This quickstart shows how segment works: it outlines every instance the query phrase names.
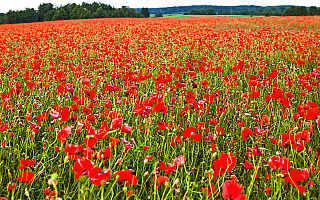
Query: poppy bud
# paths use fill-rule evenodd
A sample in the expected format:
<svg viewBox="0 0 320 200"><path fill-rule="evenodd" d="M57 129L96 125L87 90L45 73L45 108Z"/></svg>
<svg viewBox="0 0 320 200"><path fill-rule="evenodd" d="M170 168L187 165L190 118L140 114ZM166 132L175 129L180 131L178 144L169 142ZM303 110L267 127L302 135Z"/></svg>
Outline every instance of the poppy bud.
<svg viewBox="0 0 320 200"><path fill-rule="evenodd" d="M105 179L104 181L103 179L101 182L101 187L105 187L106 183Z"/></svg>
<svg viewBox="0 0 320 200"><path fill-rule="evenodd" d="M82 184L86 182L88 176L84 175L79 177L81 178L79 179Z"/></svg>
<svg viewBox="0 0 320 200"><path fill-rule="evenodd" d="M167 187L170 185L169 181L166 181L165 184L166 188Z"/></svg>
<svg viewBox="0 0 320 200"><path fill-rule="evenodd" d="M69 160L68 156L65 156L64 161L66 164Z"/></svg>
<svg viewBox="0 0 320 200"><path fill-rule="evenodd" d="M280 178L284 178L284 175L282 174L278 174L277 177Z"/></svg>

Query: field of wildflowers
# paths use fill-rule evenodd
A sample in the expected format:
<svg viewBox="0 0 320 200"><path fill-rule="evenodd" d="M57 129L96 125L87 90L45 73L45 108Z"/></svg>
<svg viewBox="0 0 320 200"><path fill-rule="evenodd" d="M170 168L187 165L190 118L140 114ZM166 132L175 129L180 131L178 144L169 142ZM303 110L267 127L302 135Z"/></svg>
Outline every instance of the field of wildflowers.
<svg viewBox="0 0 320 200"><path fill-rule="evenodd" d="M88 199L264 199L318 199L320 186L319 90L320 80L320 16L307 17L261 17L249 18L201 17L142 19L101 19L75 20L9 25L0 26L0 199L43 199L47 200Z"/></svg>

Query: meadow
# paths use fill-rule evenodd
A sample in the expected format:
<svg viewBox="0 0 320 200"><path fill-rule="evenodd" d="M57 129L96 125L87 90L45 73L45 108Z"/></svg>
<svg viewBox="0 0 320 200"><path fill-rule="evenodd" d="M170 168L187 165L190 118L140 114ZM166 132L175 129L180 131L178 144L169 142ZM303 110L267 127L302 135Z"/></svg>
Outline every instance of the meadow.
<svg viewBox="0 0 320 200"><path fill-rule="evenodd" d="M136 19L129 18L73 20L10 25L0 26L0 177L0 200L37 199L53 200L82 199L236 199L318 199L320 187L319 173L320 165L319 111L320 57L320 16L303 17L196 17Z"/></svg>

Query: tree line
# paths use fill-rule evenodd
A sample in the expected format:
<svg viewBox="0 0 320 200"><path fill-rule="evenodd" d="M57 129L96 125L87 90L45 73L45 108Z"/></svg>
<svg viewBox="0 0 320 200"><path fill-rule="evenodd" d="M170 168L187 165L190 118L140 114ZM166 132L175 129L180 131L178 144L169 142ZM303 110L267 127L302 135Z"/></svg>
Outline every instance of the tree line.
<svg viewBox="0 0 320 200"><path fill-rule="evenodd" d="M148 8L143 8L140 12L136 12L135 9L124 6L118 9L106 4L93 2L92 4L88 3L82 3L80 6L74 3L58 7L54 7L54 5L50 3L44 3L39 5L38 10L31 8L27 8L24 10L16 11L10 10L4 14L0 14L0 24L4 24L27 23L32 22L53 21L57 20L78 19L103 18L109 18L128 17L141 18L150 17L150 12L149 14Z"/></svg>
<svg viewBox="0 0 320 200"><path fill-rule="evenodd" d="M270 6L265 7L253 5L249 5L231 6L224 6L204 5L194 5L190 6L182 6L170 7L152 8L148 8L151 15L152 14L160 13L165 14L181 14L189 12L193 9L198 10L203 8L204 9L208 9L212 8L214 10L218 13L222 11L228 11L231 13L235 12L238 13L243 12L241 11L247 10L244 12L247 12L251 10L258 11L262 16L261 11L263 14L266 10L266 9L274 12L278 11L278 15L281 15L283 11L286 9L291 7L291 5ZM140 12L141 8L136 8L136 12ZM280 12L281 14L279 14L279 10Z"/></svg>
<svg viewBox="0 0 320 200"><path fill-rule="evenodd" d="M320 8L315 7L317 6L312 6L308 9L304 6L298 7L300 6L293 6L287 9L283 12L283 16L309 16L320 15Z"/></svg>
<svg viewBox="0 0 320 200"><path fill-rule="evenodd" d="M193 9L189 11L191 12L185 12L184 15L217 15L215 14L222 15L260 15L271 16L269 15L276 16L309 16L320 15L320 8L318 8L314 6L309 7L309 9L303 6L299 7L300 6L292 6L289 8L285 9L282 7L263 7L256 9L245 9L241 11L225 10L219 10L216 14L215 10L211 8L207 9L202 8L200 9Z"/></svg>

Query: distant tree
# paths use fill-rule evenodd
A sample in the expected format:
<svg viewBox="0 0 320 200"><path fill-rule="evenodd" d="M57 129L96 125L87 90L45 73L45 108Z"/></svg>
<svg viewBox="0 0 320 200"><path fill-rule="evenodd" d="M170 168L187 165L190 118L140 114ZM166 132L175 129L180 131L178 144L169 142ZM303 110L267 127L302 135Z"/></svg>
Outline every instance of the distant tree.
<svg viewBox="0 0 320 200"><path fill-rule="evenodd" d="M218 15L230 15L230 11L226 10L219 10L218 13Z"/></svg>
<svg viewBox="0 0 320 200"><path fill-rule="evenodd" d="M315 6L311 6L308 11L308 15L312 16L317 15L319 15L320 13L320 7L319 9Z"/></svg>
<svg viewBox="0 0 320 200"><path fill-rule="evenodd" d="M16 11L16 23L22 23L26 22L25 11L23 10L19 10L21 11Z"/></svg>
<svg viewBox="0 0 320 200"><path fill-rule="evenodd" d="M308 11L306 7L304 6L299 7L295 6L293 6L283 11L283 16L304 16L308 15Z"/></svg>
<svg viewBox="0 0 320 200"><path fill-rule="evenodd" d="M308 11L306 7L305 6L301 6L300 8L299 6L299 16L307 16L308 15Z"/></svg>
<svg viewBox="0 0 320 200"><path fill-rule="evenodd" d="M52 21L52 19L55 14L56 10L49 10L44 16L44 21Z"/></svg>
<svg viewBox="0 0 320 200"><path fill-rule="evenodd" d="M44 19L45 15L48 11L53 10L53 4L49 3L42 3L44 4L40 4L38 8L38 19L40 22L45 20Z"/></svg>
<svg viewBox="0 0 320 200"><path fill-rule="evenodd" d="M73 19L79 19L79 11L81 6L78 6L78 5L71 11L70 16L70 18Z"/></svg>
<svg viewBox="0 0 320 200"><path fill-rule="evenodd" d="M70 4L70 3L66 5L61 7L60 6L60 10L62 8L67 14L67 19L71 19L71 15L70 17L72 11L77 5L74 3Z"/></svg>
<svg viewBox="0 0 320 200"><path fill-rule="evenodd" d="M85 10L84 8L80 8L82 9L78 12L80 12L79 18L82 19L88 19L92 18L92 15L90 10Z"/></svg>
<svg viewBox="0 0 320 200"><path fill-rule="evenodd" d="M97 8L96 13L96 17L99 18L106 18L107 17L107 13L102 7L98 7L100 8Z"/></svg>
<svg viewBox="0 0 320 200"><path fill-rule="evenodd" d="M140 12L145 18L149 18L150 16L150 14L148 8L142 8Z"/></svg>
<svg viewBox="0 0 320 200"><path fill-rule="evenodd" d="M270 16L270 12L268 11L267 12L266 11L264 15L266 16L264 17L269 17Z"/></svg>
<svg viewBox="0 0 320 200"><path fill-rule="evenodd" d="M211 15L216 15L216 11L212 8L209 8L208 10L208 14Z"/></svg>
<svg viewBox="0 0 320 200"><path fill-rule="evenodd" d="M36 12L33 8L26 8L26 10L24 12L24 18L25 20L23 21L28 23L31 22L37 22L38 20L38 16Z"/></svg>
<svg viewBox="0 0 320 200"><path fill-rule="evenodd" d="M6 15L6 19L5 23L9 24L13 24L17 23L17 13L14 11L10 10L6 13L5 17Z"/></svg>
<svg viewBox="0 0 320 200"><path fill-rule="evenodd" d="M155 17L163 17L162 13L157 13L156 12Z"/></svg>
<svg viewBox="0 0 320 200"><path fill-rule="evenodd" d="M66 11L62 8L60 8L56 10L55 13L52 18L52 21L60 20L64 20L68 19L68 15Z"/></svg>

